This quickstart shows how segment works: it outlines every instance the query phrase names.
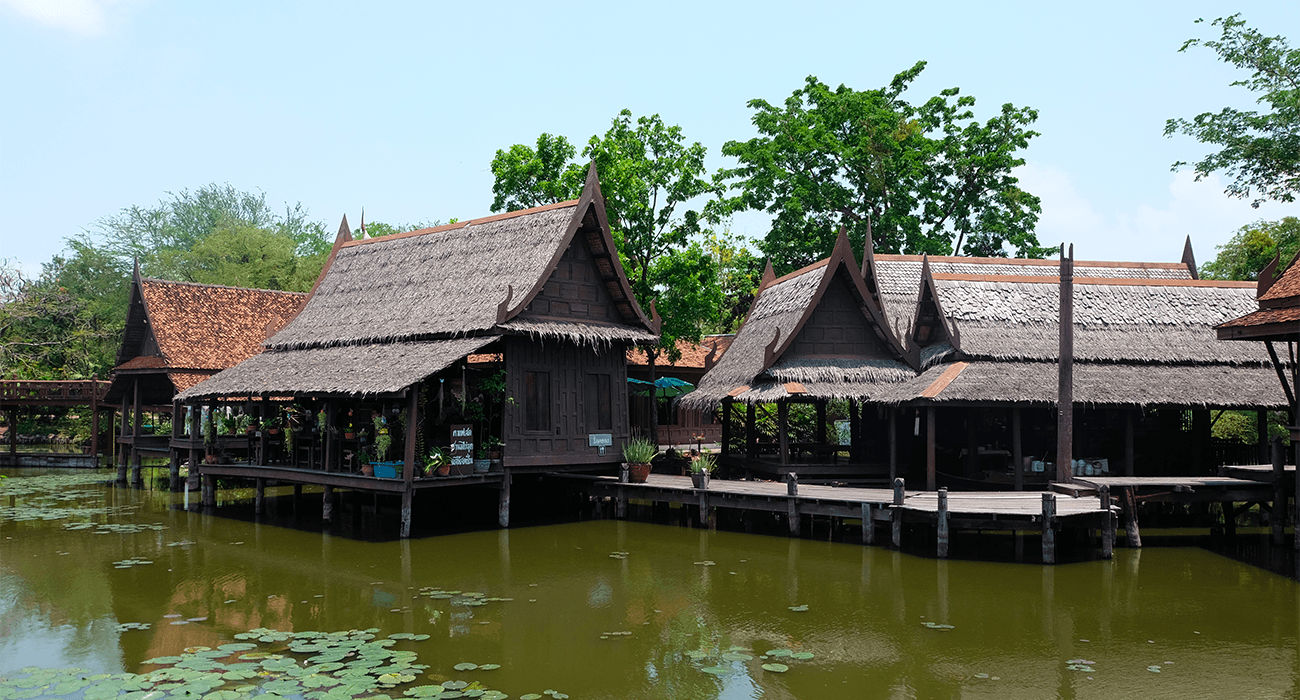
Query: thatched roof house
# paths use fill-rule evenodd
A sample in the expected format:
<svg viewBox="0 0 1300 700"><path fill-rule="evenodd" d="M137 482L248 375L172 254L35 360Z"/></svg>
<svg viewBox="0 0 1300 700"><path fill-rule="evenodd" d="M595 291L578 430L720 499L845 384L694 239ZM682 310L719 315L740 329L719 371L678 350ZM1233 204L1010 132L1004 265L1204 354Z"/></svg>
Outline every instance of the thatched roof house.
<svg viewBox="0 0 1300 700"><path fill-rule="evenodd" d="M618 454L588 447L588 433L612 433L615 441L628 437L625 351L631 343L654 341L659 320L648 318L634 299L612 240L594 165L578 200L379 238L352 240L345 221L329 263L300 314L266 342L266 352L181 395L184 400L199 400L227 396L313 396L348 400L405 396L441 371L457 369L470 354L501 355L507 383L504 427L507 465L618 461Z"/></svg>
<svg viewBox="0 0 1300 700"><path fill-rule="evenodd" d="M1222 322L1216 327L1217 337L1221 340L1246 340L1263 341L1263 346L1274 368L1278 382L1294 412L1299 405L1296 398L1300 393L1300 383L1293 372L1290 381L1286 375L1295 361L1293 349L1282 358L1273 346L1273 342L1286 342L1290 349L1292 343L1300 341L1300 264L1299 252L1281 273L1276 273L1281 257L1276 257L1259 273L1256 288L1257 309L1238 317ZM1300 434L1293 428L1292 440L1296 440Z"/></svg>
<svg viewBox="0 0 1300 700"><path fill-rule="evenodd" d="M118 352L108 402L133 397L135 384L139 382L142 405L170 405L175 395L196 385L211 376L262 352L262 344L285 325L301 307L308 295L300 293L168 281L141 277L138 264L133 273L131 296L122 344Z"/></svg>
<svg viewBox="0 0 1300 700"><path fill-rule="evenodd" d="M914 377L919 359L898 340L880 303L874 279L865 276L855 263L847 238L842 232L831 257L776 280L769 267L749 313L726 352L701 381L698 389L681 400L688 407L714 407L725 399L746 403L772 402L787 399L873 398L881 394L888 385Z"/></svg>

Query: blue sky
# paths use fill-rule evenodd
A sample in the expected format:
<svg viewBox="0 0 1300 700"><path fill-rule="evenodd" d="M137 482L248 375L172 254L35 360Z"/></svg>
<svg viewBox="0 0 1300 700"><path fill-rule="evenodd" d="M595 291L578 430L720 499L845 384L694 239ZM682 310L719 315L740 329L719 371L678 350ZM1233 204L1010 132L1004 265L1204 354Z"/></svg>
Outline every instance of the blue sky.
<svg viewBox="0 0 1300 700"><path fill-rule="evenodd" d="M396 222L486 216L492 199L489 163L495 151L550 131L582 143L625 107L637 115L657 113L709 148L711 170L725 164L720 145L753 136L748 99L783 100L810 75L858 89L876 88L919 59L929 65L908 94L917 103L952 85L977 98L977 115L987 119L1005 102L1037 108L1041 115L1020 176L1024 187L1043 198L1040 242L1072 241L1079 259L1177 260L1188 233L1202 262L1243 223L1295 214L1295 205L1250 206L1222 195L1222 183L1169 172L1174 160L1195 160L1207 150L1191 139L1163 137L1164 120L1230 105L1249 109L1253 96L1227 84L1240 77L1203 48L1178 54L1183 39L1214 36L1207 20L1240 11L1252 26L1300 41L1300 7L1292 1L1233 5L1205 2L656 3L182 2L156 0L0 0L0 85L7 106L0 114L0 254L33 273L73 235L127 206L153 204L172 192L216 182L264 191L271 203L301 202L332 228L342 216ZM755 238L766 232L763 216L741 216L732 228Z"/></svg>

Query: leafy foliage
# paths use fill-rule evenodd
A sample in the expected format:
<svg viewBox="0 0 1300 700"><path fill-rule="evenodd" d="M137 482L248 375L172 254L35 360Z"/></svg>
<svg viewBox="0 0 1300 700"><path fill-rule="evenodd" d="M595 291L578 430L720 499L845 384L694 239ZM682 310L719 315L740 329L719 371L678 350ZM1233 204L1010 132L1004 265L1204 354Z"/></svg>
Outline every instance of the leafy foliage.
<svg viewBox="0 0 1300 700"><path fill-rule="evenodd" d="M576 198L580 192L583 184L581 168L571 162L577 150L563 137L542 133L537 140L535 149L522 144L513 145L507 150L498 150L490 166L494 176L492 212L515 211Z"/></svg>
<svg viewBox="0 0 1300 700"><path fill-rule="evenodd" d="M1291 49L1283 36L1265 36L1255 29L1246 26L1240 14L1217 18L1210 24L1222 30L1218 40L1189 39L1179 50L1183 52L1192 47L1202 46L1213 50L1223 62L1250 72L1250 77L1230 83L1257 93L1257 102L1266 108L1261 111L1249 111L1226 107L1218 112L1204 112L1190 119L1171 119L1166 122L1165 135L1184 134L1220 149L1192 165L1198 180L1216 171L1224 171L1232 180L1224 191L1231 196L1249 200L1256 207L1267 199L1291 203L1300 187L1300 49ZM1175 170L1189 163L1180 161L1173 164Z"/></svg>
<svg viewBox="0 0 1300 700"><path fill-rule="evenodd" d="M880 252L983 255L1000 255L1008 243L1022 256L1040 257L1046 253L1032 233L1041 209L1038 198L1020 189L1011 169L1024 164L1019 154L1038 133L1027 128L1038 118L1036 110L1005 104L998 115L981 124L973 116L974 99L951 87L917 107L902 98L908 86L926 67L920 61L878 90L857 91L842 85L833 90L812 75L780 106L758 98L749 102L759 136L747 141L727 141L721 152L740 161L739 166L718 172L717 184L734 192L709 208L715 218L743 210L764 210L775 216L771 230L759 246L781 274L819 260L832 251L839 227L848 226L857 254L869 230Z"/></svg>
<svg viewBox="0 0 1300 700"><path fill-rule="evenodd" d="M1201 270L1202 276L1209 279L1240 280L1256 280L1261 270L1276 256L1280 256L1281 262L1276 272L1283 272L1287 263L1300 251L1300 220L1295 217L1286 217L1278 221L1257 221L1240 228L1228 242L1218 248L1219 253L1215 259L1205 264Z"/></svg>

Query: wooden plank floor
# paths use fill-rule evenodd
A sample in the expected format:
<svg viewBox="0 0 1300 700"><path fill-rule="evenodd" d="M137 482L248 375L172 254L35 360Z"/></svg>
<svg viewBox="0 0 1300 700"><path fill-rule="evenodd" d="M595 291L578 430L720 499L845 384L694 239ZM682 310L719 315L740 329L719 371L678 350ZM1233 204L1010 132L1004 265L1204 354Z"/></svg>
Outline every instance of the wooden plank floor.
<svg viewBox="0 0 1300 700"><path fill-rule="evenodd" d="M837 487L801 484L798 488L798 499L806 500L838 502L855 504L865 502L876 504L892 504L893 490L849 487ZM710 495L719 494L766 498L787 498L787 487L784 483L763 481L740 481L712 479L707 490ZM631 489L661 489L673 491L691 492L695 491L690 477L657 474L651 473L644 484L620 484ZM608 486L620 486L615 476L601 476L564 475L569 478L585 479Z"/></svg>
<svg viewBox="0 0 1300 700"><path fill-rule="evenodd" d="M1271 483L1273 482L1273 469L1271 464L1262 464L1258 465L1234 465L1218 467L1221 476ZM1296 472L1296 465L1284 465L1284 475L1287 481L1293 480Z"/></svg>
<svg viewBox="0 0 1300 700"><path fill-rule="evenodd" d="M1072 481L1088 484L1097 487L1104 485L1111 489L1132 487L1147 488L1198 487L1213 488L1242 488L1271 487L1267 483L1220 476L1144 476L1076 477Z"/></svg>
<svg viewBox="0 0 1300 700"><path fill-rule="evenodd" d="M957 492L947 494L948 512L953 514L972 515L1027 516L1042 515L1042 492ZM1094 496L1072 497L1060 495L1056 498L1056 517L1099 514L1104 512L1099 498ZM934 513L938 513L938 494L934 492L918 492L905 501L904 510Z"/></svg>

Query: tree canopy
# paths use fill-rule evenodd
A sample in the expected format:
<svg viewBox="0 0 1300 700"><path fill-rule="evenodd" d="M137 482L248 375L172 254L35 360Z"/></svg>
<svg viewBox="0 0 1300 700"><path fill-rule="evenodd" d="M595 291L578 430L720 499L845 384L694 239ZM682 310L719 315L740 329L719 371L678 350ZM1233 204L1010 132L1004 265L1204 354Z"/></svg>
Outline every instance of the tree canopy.
<svg viewBox="0 0 1300 700"><path fill-rule="evenodd" d="M812 75L779 107L759 98L749 102L759 136L746 141L727 141L721 152L740 161L738 167L720 170L716 183L730 192L709 210L716 217L744 210L763 210L775 216L770 233L757 245L781 274L830 255L840 226L847 226L858 254L869 230L880 252L981 255L1003 255L1008 244L1021 256L1040 257L1050 250L1039 246L1033 230L1041 210L1039 198L1021 189L1012 169L1025 163L1020 154L1037 133L1028 128L1037 118L1036 110L1005 104L997 115L982 123L974 117L975 99L951 87L916 107L902 98L908 86L926 67L920 61L880 89L858 91L842 85L833 90Z"/></svg>
<svg viewBox="0 0 1300 700"><path fill-rule="evenodd" d="M1295 217L1286 217L1278 221L1257 221L1240 228L1228 242L1218 248L1218 256L1201 267L1202 276L1209 279L1240 280L1256 280L1260 271L1276 256L1280 256L1282 262L1277 271L1281 273L1300 248L1300 220Z"/></svg>
<svg viewBox="0 0 1300 700"><path fill-rule="evenodd" d="M1291 49L1283 36L1266 36L1246 25L1240 14L1216 19L1210 24L1222 30L1218 40L1189 39L1178 51L1185 52L1191 47L1202 46L1213 50L1221 61L1250 72L1250 77L1230 83L1256 93L1256 103L1264 107L1257 112L1226 107L1217 112L1203 112L1189 120L1181 118L1168 119L1164 135L1185 134L1217 149L1192 165L1197 180L1222 170L1231 180L1224 191L1230 196L1250 200L1255 207L1268 200L1292 202L1300 186L1300 49ZM1175 170L1189 164L1184 160L1172 164Z"/></svg>

